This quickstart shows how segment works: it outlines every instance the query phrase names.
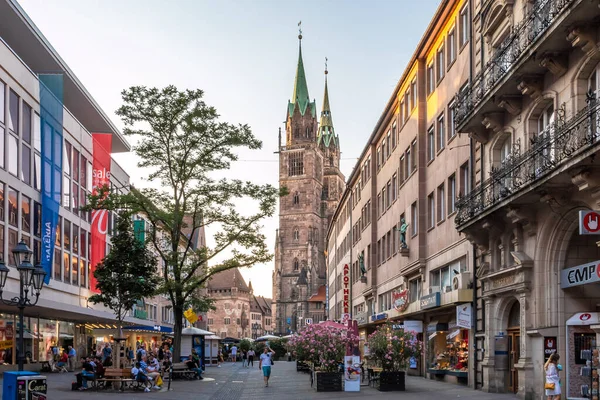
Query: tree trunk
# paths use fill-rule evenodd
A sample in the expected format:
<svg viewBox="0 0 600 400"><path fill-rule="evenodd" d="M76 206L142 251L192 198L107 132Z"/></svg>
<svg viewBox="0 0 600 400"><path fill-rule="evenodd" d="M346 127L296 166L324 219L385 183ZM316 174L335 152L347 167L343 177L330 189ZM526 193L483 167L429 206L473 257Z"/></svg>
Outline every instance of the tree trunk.
<svg viewBox="0 0 600 400"><path fill-rule="evenodd" d="M174 315L174 329L173 352L173 362L179 362L181 355L181 334L183 327L183 307L174 305L173 309Z"/></svg>

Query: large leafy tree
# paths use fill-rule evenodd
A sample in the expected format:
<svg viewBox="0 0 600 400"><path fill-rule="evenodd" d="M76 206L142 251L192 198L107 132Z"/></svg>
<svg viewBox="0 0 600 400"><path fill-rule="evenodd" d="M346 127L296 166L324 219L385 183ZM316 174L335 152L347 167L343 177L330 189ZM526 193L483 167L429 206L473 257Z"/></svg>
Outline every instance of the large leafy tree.
<svg viewBox="0 0 600 400"><path fill-rule="evenodd" d="M209 305L210 301L199 295L199 291L214 274L233 268L246 267L270 261L272 257L262 232L262 220L274 214L280 190L270 185L261 185L224 177L232 162L238 159L236 149L261 149L262 143L253 135L248 125L236 125L220 121L216 110L202 100L203 90L179 90L173 86L162 88L132 87L122 92L123 105L116 111L125 123L124 134L137 140L134 150L139 159L138 166L149 171L148 179L155 187L133 188L125 195L99 193L91 204L96 208L124 208L144 213L152 227L149 239L163 263L159 292L168 295L172 303L175 321L174 358L180 357L183 311L191 305ZM210 246L198 246L194 239L204 228L210 228L215 242Z"/></svg>
<svg viewBox="0 0 600 400"><path fill-rule="evenodd" d="M101 303L114 312L118 322L118 331L121 335L122 322L127 314L139 300L152 296L157 289L159 283L158 279L156 258L143 242L135 238L132 227L131 215L121 210L118 215L116 224L111 241L111 250L94 271L94 276L97 281L97 288L100 292L89 297L89 301L96 304Z"/></svg>

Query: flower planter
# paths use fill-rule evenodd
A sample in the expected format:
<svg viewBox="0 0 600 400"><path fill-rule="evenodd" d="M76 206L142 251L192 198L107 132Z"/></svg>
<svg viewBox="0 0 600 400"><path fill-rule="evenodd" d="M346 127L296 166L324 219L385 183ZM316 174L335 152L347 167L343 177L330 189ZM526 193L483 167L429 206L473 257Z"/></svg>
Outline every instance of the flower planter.
<svg viewBox="0 0 600 400"><path fill-rule="evenodd" d="M379 391L405 391L405 377L406 375L404 371L390 372L392 371L382 371L379 375L379 383L377 387Z"/></svg>
<svg viewBox="0 0 600 400"><path fill-rule="evenodd" d="M339 372L328 372L316 371L315 374L316 384L316 388L317 392L331 392L342 391L342 378L343 373Z"/></svg>

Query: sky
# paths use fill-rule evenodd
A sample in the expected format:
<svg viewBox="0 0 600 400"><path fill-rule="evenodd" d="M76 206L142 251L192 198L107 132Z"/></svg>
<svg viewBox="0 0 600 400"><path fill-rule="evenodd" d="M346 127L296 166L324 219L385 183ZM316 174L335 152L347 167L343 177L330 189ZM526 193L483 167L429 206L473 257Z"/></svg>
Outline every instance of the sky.
<svg viewBox="0 0 600 400"><path fill-rule="evenodd" d="M124 125L114 112L121 104L121 90L133 86L163 87L174 83L179 89L202 89L205 93L204 101L217 108L223 122L249 124L256 136L263 141L263 149L239 152L240 159L227 174L231 178L278 185L277 137L279 128L283 128L287 104L292 94L298 56L298 22L302 21L302 51L310 97L315 99L320 113L324 88L324 62L328 58L328 84L334 128L340 139L342 172L348 177L440 1L436 0L219 0L18 0L22 7L98 103L121 130ZM274 262L241 270L243 276L252 282L255 294L272 298L272 274ZM136 158L130 153L113 155L116 161L129 173L132 183L139 187L148 186L145 172L136 167ZM263 221L269 247L274 248L278 217ZM209 229L207 240L211 243Z"/></svg>

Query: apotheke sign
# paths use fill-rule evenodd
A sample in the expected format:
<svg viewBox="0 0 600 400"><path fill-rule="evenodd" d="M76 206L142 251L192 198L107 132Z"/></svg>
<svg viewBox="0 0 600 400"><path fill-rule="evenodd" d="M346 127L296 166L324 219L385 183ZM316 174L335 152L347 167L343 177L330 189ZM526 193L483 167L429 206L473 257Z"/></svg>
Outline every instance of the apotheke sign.
<svg viewBox="0 0 600 400"><path fill-rule="evenodd" d="M349 305L349 298L350 294L349 283L350 279L349 274L349 268L348 264L345 264L343 270L343 313L345 314L349 314L350 310Z"/></svg>
<svg viewBox="0 0 600 400"><path fill-rule="evenodd" d="M572 287L596 282L600 282L600 260L569 268L561 271L561 288L563 289Z"/></svg>

